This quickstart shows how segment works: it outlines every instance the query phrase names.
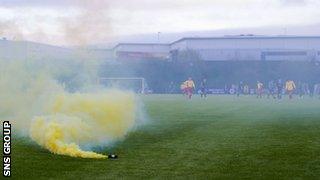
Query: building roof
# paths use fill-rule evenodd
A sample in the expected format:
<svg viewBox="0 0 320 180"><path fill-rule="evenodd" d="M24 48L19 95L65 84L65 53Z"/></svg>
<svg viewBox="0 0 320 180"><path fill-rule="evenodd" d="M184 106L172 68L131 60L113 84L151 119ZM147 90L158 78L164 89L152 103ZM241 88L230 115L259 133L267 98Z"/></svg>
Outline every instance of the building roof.
<svg viewBox="0 0 320 180"><path fill-rule="evenodd" d="M288 39L305 38L320 38L320 36L286 36L282 35L276 36L266 36L248 35L226 35L226 36L208 37L185 37L175 41L169 44L171 45L182 41L191 40L207 40L224 39L278 39L283 38Z"/></svg>
<svg viewBox="0 0 320 180"><path fill-rule="evenodd" d="M112 49L116 49L118 47L122 45L148 45L152 46L153 45L164 46L168 46L171 44L161 43L118 43L117 45L112 48Z"/></svg>
<svg viewBox="0 0 320 180"><path fill-rule="evenodd" d="M185 37L172 42L173 43L119 43L111 49L115 49L118 47L122 45L149 45L168 46L173 45L173 44L188 40L207 40L226 39L279 39L283 38L287 39L306 38L320 38L320 36L287 36L283 35L273 36L269 36L255 35L250 34L246 35L230 35L211 37Z"/></svg>

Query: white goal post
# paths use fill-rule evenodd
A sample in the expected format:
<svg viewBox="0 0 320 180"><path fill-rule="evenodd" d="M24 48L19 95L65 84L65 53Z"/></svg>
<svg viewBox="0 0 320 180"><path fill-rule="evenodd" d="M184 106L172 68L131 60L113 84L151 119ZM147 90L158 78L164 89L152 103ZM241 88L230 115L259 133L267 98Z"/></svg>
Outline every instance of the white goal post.
<svg viewBox="0 0 320 180"><path fill-rule="evenodd" d="M146 90L147 86L146 83L145 78L141 77L101 77L97 79L97 84L102 85L104 85L112 87L119 87L121 83L127 82L127 84L135 84L132 82L138 82L138 88L139 88L138 92L144 94ZM128 89L130 89L130 87L125 87Z"/></svg>

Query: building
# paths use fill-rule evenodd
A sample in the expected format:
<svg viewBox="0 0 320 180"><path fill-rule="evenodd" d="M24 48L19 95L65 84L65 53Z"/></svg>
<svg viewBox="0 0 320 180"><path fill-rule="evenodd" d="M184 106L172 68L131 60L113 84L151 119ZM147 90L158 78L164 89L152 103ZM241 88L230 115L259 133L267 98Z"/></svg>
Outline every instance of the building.
<svg viewBox="0 0 320 180"><path fill-rule="evenodd" d="M50 45L39 43L27 41L15 41L3 39L1 40L0 41L0 59L3 60L28 60L32 59L34 60L45 59L62 60L74 58L75 54L73 50L70 48L61 47Z"/></svg>
<svg viewBox="0 0 320 180"><path fill-rule="evenodd" d="M165 60L170 58L170 44L166 44L138 43L120 43L113 48L113 53L116 58L116 59L127 60L133 60L150 59L154 59Z"/></svg>
<svg viewBox="0 0 320 180"><path fill-rule="evenodd" d="M193 50L198 53L201 58L206 61L305 61L320 60L320 36L266 36L244 35L237 36L207 37L193 37L180 39L170 44L125 43L122 43L113 48L114 55L116 59L125 59L129 60L140 59L160 59L165 60L174 58L173 54L178 54L183 51Z"/></svg>
<svg viewBox="0 0 320 180"><path fill-rule="evenodd" d="M171 45L171 50L175 50L179 51L184 50L191 49L195 50L199 53L203 60L212 61L225 61L250 60L248 61L267 60L273 61L282 60L314 60L320 57L320 36L249 36L225 36L223 37L197 38L184 38L174 42Z"/></svg>
<svg viewBox="0 0 320 180"><path fill-rule="evenodd" d="M89 49L89 53L90 57L93 57L93 59L100 60L113 60L114 58L113 54L113 50L111 49L99 49L95 48L93 49Z"/></svg>

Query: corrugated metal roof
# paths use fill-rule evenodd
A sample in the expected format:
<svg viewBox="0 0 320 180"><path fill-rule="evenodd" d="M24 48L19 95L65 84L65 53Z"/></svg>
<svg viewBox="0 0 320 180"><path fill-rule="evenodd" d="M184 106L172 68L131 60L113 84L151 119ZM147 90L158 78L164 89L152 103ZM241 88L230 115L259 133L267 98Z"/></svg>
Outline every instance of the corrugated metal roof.
<svg viewBox="0 0 320 180"><path fill-rule="evenodd" d="M320 36L281 36L283 35L275 36L267 36L249 35L225 35L227 36L208 37L185 37L175 41L171 43L120 43L118 44L114 47L111 49L115 49L118 47L122 45L152 45L165 46L169 46L182 41L191 40L206 40L225 39L287 39L306 38L315 38L320 39Z"/></svg>
<svg viewBox="0 0 320 180"><path fill-rule="evenodd" d="M288 39L305 38L320 38L320 36L261 36L249 35L251 36L245 35L234 35L236 36L231 35L230 36L226 36L210 37L185 37L171 43L170 45L183 41L190 40L207 40L224 39Z"/></svg>
<svg viewBox="0 0 320 180"><path fill-rule="evenodd" d="M118 47L122 45L151 45L166 46L170 46L170 44L160 43L121 43L117 44L114 48L111 49L116 49Z"/></svg>

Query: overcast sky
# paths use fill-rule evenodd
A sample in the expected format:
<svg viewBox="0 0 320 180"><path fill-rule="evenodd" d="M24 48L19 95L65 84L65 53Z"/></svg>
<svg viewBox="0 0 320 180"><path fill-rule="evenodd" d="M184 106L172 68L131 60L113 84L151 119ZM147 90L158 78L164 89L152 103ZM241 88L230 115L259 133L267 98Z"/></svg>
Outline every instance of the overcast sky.
<svg viewBox="0 0 320 180"><path fill-rule="evenodd" d="M65 45L87 43L99 43L112 39L113 37L134 34L154 33L161 32L165 33L176 32L195 31L255 27L273 26L310 25L320 23L320 0L116 0L112 1L108 0L0 0L0 36L6 36L10 38L38 41L48 43Z"/></svg>

